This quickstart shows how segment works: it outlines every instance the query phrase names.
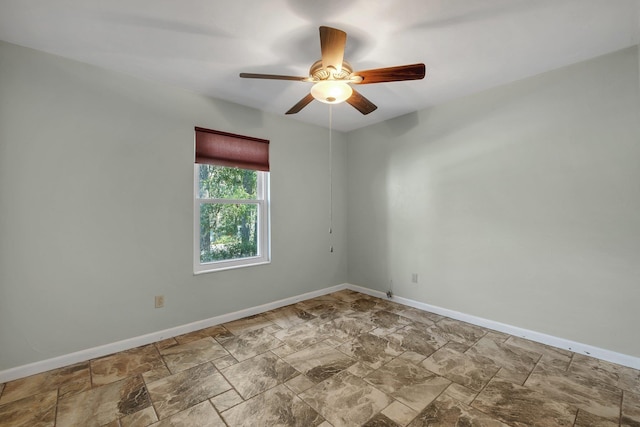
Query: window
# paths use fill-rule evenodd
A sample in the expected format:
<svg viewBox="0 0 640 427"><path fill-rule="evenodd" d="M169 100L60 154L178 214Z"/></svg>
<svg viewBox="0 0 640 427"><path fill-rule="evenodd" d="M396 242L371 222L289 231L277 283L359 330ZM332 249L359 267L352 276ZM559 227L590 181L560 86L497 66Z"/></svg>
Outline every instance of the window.
<svg viewBox="0 0 640 427"><path fill-rule="evenodd" d="M269 252L269 186L268 141L199 128L196 128L196 157L194 171L194 274L267 263L270 259Z"/></svg>

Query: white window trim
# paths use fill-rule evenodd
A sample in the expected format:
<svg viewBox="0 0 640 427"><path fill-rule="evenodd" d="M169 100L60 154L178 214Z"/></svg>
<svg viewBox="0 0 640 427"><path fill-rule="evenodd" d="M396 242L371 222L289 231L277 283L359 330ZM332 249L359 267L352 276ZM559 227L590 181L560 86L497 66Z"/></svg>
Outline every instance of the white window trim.
<svg viewBox="0 0 640 427"><path fill-rule="evenodd" d="M257 199L242 200L230 199L204 199L198 198L199 190L199 183L198 164L194 164L194 186L193 190L194 204L193 249L194 275L259 265L269 264L271 260L270 247L270 205L269 182L270 176L269 172L258 171L257 190ZM200 262L200 203L256 204L258 208L258 256L204 263Z"/></svg>

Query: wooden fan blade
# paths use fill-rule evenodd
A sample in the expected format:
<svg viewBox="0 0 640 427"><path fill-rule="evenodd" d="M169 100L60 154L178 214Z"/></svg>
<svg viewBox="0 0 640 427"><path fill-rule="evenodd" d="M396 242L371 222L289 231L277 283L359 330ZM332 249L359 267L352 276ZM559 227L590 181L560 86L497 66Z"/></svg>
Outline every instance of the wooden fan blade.
<svg viewBox="0 0 640 427"><path fill-rule="evenodd" d="M363 80L357 84L367 84L387 82L424 79L425 75L425 64L419 63L420 64L415 64L376 69L354 72L352 75L362 77Z"/></svg>
<svg viewBox="0 0 640 427"><path fill-rule="evenodd" d="M297 103L290 109L284 114L294 114L299 112L300 111L312 101L314 100L314 97L310 94L308 94Z"/></svg>
<svg viewBox="0 0 640 427"><path fill-rule="evenodd" d="M343 61L344 51L346 43L347 34L343 31L331 27L321 26L319 29L320 33L320 37L322 61L323 68L326 69L332 67L339 71L341 70Z"/></svg>
<svg viewBox="0 0 640 427"><path fill-rule="evenodd" d="M263 74L247 73L241 73L238 75L242 78L265 79L283 80L302 81L306 81L307 77L290 76L282 75Z"/></svg>
<svg viewBox="0 0 640 427"><path fill-rule="evenodd" d="M366 115L376 110L378 107L354 89L352 95L348 98L346 102L350 104L364 115Z"/></svg>

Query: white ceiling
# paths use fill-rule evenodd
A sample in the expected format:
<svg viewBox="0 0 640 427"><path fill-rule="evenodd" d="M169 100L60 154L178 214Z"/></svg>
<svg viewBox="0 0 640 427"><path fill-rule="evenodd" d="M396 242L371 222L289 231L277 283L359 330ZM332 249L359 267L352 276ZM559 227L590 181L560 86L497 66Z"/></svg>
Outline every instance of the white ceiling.
<svg viewBox="0 0 640 427"><path fill-rule="evenodd" d="M0 0L0 39L114 70L149 79L281 115L309 92L310 84L302 82L240 79L237 73L246 72L307 76L310 65L320 57L318 27L325 24L348 32L345 57L357 70L425 62L428 76L423 80L359 86L358 90L380 108L365 117L346 103L333 107L333 128L345 131L355 129L489 88L637 44L640 40L640 0L201 0ZM287 118L328 127L328 106L314 101L299 113Z"/></svg>

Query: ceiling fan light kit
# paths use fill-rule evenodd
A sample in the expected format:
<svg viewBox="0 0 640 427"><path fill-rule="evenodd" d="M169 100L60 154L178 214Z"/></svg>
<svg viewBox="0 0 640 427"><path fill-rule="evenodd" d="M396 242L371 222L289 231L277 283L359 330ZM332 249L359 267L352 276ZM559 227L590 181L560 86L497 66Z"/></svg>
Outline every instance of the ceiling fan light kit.
<svg viewBox="0 0 640 427"><path fill-rule="evenodd" d="M325 80L314 84L310 91L311 95L318 101L329 104L336 104L344 102L352 96L353 90L349 84L345 82L337 80Z"/></svg>
<svg viewBox="0 0 640 427"><path fill-rule="evenodd" d="M320 26L321 59L315 62L310 68L308 77L247 73L240 73L240 78L246 78L299 81L314 83L309 94L296 103L286 114L295 114L315 99L323 103L332 104L347 102L363 114L368 114L377 109L377 106L367 99L352 87L351 84L368 84L423 79L425 75L425 67L423 63L353 72L350 64L343 59L347 36L346 32L330 27Z"/></svg>

